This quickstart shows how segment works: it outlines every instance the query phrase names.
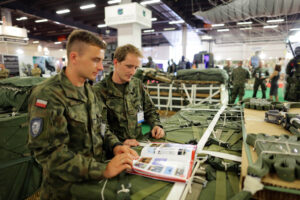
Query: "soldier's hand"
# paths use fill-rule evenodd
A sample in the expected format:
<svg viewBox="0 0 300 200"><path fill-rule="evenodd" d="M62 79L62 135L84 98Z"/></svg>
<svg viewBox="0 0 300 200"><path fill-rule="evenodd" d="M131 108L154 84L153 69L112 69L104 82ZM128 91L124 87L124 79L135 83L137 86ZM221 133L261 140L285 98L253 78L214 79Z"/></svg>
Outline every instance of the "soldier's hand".
<svg viewBox="0 0 300 200"><path fill-rule="evenodd" d="M165 136L164 130L159 126L156 126L152 129L151 134L152 132L152 137L156 139L159 139Z"/></svg>
<svg viewBox="0 0 300 200"><path fill-rule="evenodd" d="M126 139L123 143L124 145L133 146L139 146L139 142L135 139Z"/></svg>
<svg viewBox="0 0 300 200"><path fill-rule="evenodd" d="M113 149L114 155L122 154L124 153L129 154L132 158L133 159L138 159L139 157L139 156L136 151L135 151L128 146L124 145L119 145L117 146Z"/></svg>
<svg viewBox="0 0 300 200"><path fill-rule="evenodd" d="M127 170L131 170L132 168L132 164L133 160L131 155L127 153L123 153L117 155L110 161L106 167L105 172L104 170L103 176L106 178L111 178L117 175L122 172L122 171L126 169Z"/></svg>

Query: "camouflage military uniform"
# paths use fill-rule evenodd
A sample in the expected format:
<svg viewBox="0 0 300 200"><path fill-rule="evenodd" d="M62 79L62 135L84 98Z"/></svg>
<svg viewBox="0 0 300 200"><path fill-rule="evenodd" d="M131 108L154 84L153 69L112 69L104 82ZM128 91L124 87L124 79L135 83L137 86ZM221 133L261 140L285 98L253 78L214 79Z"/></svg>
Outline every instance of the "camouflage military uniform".
<svg viewBox="0 0 300 200"><path fill-rule="evenodd" d="M300 55L298 55L290 61L287 66L286 71L287 77L286 75L286 80L287 82L285 92L286 90L285 96L285 100L292 101L300 101Z"/></svg>
<svg viewBox="0 0 300 200"><path fill-rule="evenodd" d="M0 70L0 80L3 79L8 78L9 74L9 70L7 69L4 69Z"/></svg>
<svg viewBox="0 0 300 200"><path fill-rule="evenodd" d="M257 91L259 86L261 86L262 94L262 98L266 98L266 83L265 79L269 76L269 74L268 70L262 67L258 67L256 68L255 68L252 74L253 77L255 77L254 87L253 92L253 97L256 97Z"/></svg>
<svg viewBox="0 0 300 200"><path fill-rule="evenodd" d="M31 71L32 76L35 76L40 77L41 73L41 69L39 68L33 68Z"/></svg>
<svg viewBox="0 0 300 200"><path fill-rule="evenodd" d="M36 87L31 94L29 101L29 116L30 120L29 147L33 151L36 158L43 168L43 179L41 195L41 199L71 199L70 189L73 183L80 183L86 181L93 180L97 181L103 179L103 172L106 168L106 164L102 163L104 155L104 149L111 152L113 148L119 141L108 129L105 125L106 118L104 116L106 112L104 105L98 101L90 85L87 82L81 89L73 85L66 76L64 69L61 73L47 80ZM101 135L105 135L104 139Z"/></svg>
<svg viewBox="0 0 300 200"><path fill-rule="evenodd" d="M236 68L235 68L232 73L233 86L231 103L234 103L235 100L238 94L239 97L239 101L241 101L244 95L245 91L245 84L246 80L250 78L249 71L241 66L240 66Z"/></svg>
<svg viewBox="0 0 300 200"><path fill-rule="evenodd" d="M108 123L111 129L116 136L122 141L129 139L135 139L141 136L141 123L138 123L137 119L137 115L139 111L144 111L144 116L145 120L152 128L157 125L161 126L158 114L156 112L155 107L153 103L148 94L143 87L142 83L138 78L133 77L129 83L126 83L125 87L124 92L120 91L112 80L112 73L99 83L94 86L95 91L98 96L103 98L107 107L108 111Z"/></svg>

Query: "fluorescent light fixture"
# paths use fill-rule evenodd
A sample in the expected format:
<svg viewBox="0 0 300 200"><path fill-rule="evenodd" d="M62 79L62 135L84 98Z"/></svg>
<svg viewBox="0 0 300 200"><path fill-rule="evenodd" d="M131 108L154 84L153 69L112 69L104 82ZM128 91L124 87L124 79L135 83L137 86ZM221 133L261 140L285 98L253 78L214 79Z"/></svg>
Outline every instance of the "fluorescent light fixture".
<svg viewBox="0 0 300 200"><path fill-rule="evenodd" d="M157 18L151 18L151 21L157 21Z"/></svg>
<svg viewBox="0 0 300 200"><path fill-rule="evenodd" d="M170 21L169 24L179 24L184 23L184 20L178 20L174 21Z"/></svg>
<svg viewBox="0 0 300 200"><path fill-rule="evenodd" d="M59 40L58 42L54 42L54 44L61 44L61 42Z"/></svg>
<svg viewBox="0 0 300 200"><path fill-rule="evenodd" d="M221 32L228 32L230 30L228 29L219 29L216 31Z"/></svg>
<svg viewBox="0 0 300 200"><path fill-rule="evenodd" d="M105 24L98 24L97 27L99 28L103 28L108 26Z"/></svg>
<svg viewBox="0 0 300 200"><path fill-rule="evenodd" d="M16 18L17 21L27 20L28 19L25 15L24 17Z"/></svg>
<svg viewBox="0 0 300 200"><path fill-rule="evenodd" d="M71 11L68 9L62 9L64 10L59 10L55 12L58 14L62 14L69 13Z"/></svg>
<svg viewBox="0 0 300 200"><path fill-rule="evenodd" d="M167 31L171 31L177 29L173 27L169 27L171 28L165 28L162 30Z"/></svg>
<svg viewBox="0 0 300 200"><path fill-rule="evenodd" d="M121 0L111 0L106 3L111 4L121 3Z"/></svg>
<svg viewBox="0 0 300 200"><path fill-rule="evenodd" d="M147 0L149 1L144 1L139 4L143 5L146 5L158 3L161 1L159 0Z"/></svg>
<svg viewBox="0 0 300 200"><path fill-rule="evenodd" d="M212 27L219 27L224 26L224 24L212 24Z"/></svg>
<svg viewBox="0 0 300 200"><path fill-rule="evenodd" d="M56 21L53 23L58 24L62 24L60 22L56 22Z"/></svg>
<svg viewBox="0 0 300 200"><path fill-rule="evenodd" d="M279 26L277 25L266 25L268 26L263 26L264 29L271 28L277 28Z"/></svg>
<svg viewBox="0 0 300 200"><path fill-rule="evenodd" d="M88 4L86 5L80 6L80 9L85 10L83 9L88 9L96 7L96 5L94 4Z"/></svg>
<svg viewBox="0 0 300 200"><path fill-rule="evenodd" d="M240 30L251 30L253 28L251 27L247 27L243 28L240 28Z"/></svg>
<svg viewBox="0 0 300 200"><path fill-rule="evenodd" d="M153 32L156 30L152 29L148 29L150 30L145 30L142 32L146 33Z"/></svg>
<svg viewBox="0 0 300 200"><path fill-rule="evenodd" d="M35 20L35 23L40 23L47 22L49 20L47 19L41 19L39 20Z"/></svg>
<svg viewBox="0 0 300 200"><path fill-rule="evenodd" d="M40 41L34 41L31 43L36 44L40 43L38 42Z"/></svg>
<svg viewBox="0 0 300 200"><path fill-rule="evenodd" d="M213 37L208 35L204 35L203 37L202 35L202 40L212 40L213 38Z"/></svg>
<svg viewBox="0 0 300 200"><path fill-rule="evenodd" d="M247 25L252 24L252 21L249 21L245 22L237 22L237 25Z"/></svg>
<svg viewBox="0 0 300 200"><path fill-rule="evenodd" d="M21 49L17 49L16 52L18 54L23 54L25 52Z"/></svg>
<svg viewBox="0 0 300 200"><path fill-rule="evenodd" d="M288 29L291 31L300 31L300 28L291 28L293 29Z"/></svg>
<svg viewBox="0 0 300 200"><path fill-rule="evenodd" d="M267 20L267 23L276 23L283 22L285 20L283 19L275 19L273 20Z"/></svg>

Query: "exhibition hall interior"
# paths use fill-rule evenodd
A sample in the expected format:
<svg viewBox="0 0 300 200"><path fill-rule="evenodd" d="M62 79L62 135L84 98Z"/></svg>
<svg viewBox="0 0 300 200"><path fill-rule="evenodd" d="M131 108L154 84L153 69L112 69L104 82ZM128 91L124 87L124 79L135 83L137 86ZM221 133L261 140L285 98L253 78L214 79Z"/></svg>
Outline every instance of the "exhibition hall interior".
<svg viewBox="0 0 300 200"><path fill-rule="evenodd" d="M300 0L1 0L0 6L0 199L14 200L61 199L107 199L228 200L246 200L250 199L267 200L289 200L300 199Z"/></svg>

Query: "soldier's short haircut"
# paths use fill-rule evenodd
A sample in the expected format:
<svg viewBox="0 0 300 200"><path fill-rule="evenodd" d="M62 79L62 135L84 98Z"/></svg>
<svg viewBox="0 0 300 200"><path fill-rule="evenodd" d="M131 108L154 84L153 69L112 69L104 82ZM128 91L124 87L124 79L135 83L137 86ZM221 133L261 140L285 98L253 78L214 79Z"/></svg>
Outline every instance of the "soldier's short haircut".
<svg viewBox="0 0 300 200"><path fill-rule="evenodd" d="M96 46L102 49L106 49L106 43L99 38L99 36L97 36L94 34L88 31L82 30L75 30L69 35L67 43L67 54L68 58L71 52L72 51L77 51L80 55L85 45L83 44L86 44Z"/></svg>
<svg viewBox="0 0 300 200"><path fill-rule="evenodd" d="M128 54L130 53L135 55L141 58L143 57L142 53L141 52L138 48L133 45L129 44L126 44L126 45L118 47L115 52L114 54L114 58L117 59L118 62L120 62L124 61L127 55Z"/></svg>

